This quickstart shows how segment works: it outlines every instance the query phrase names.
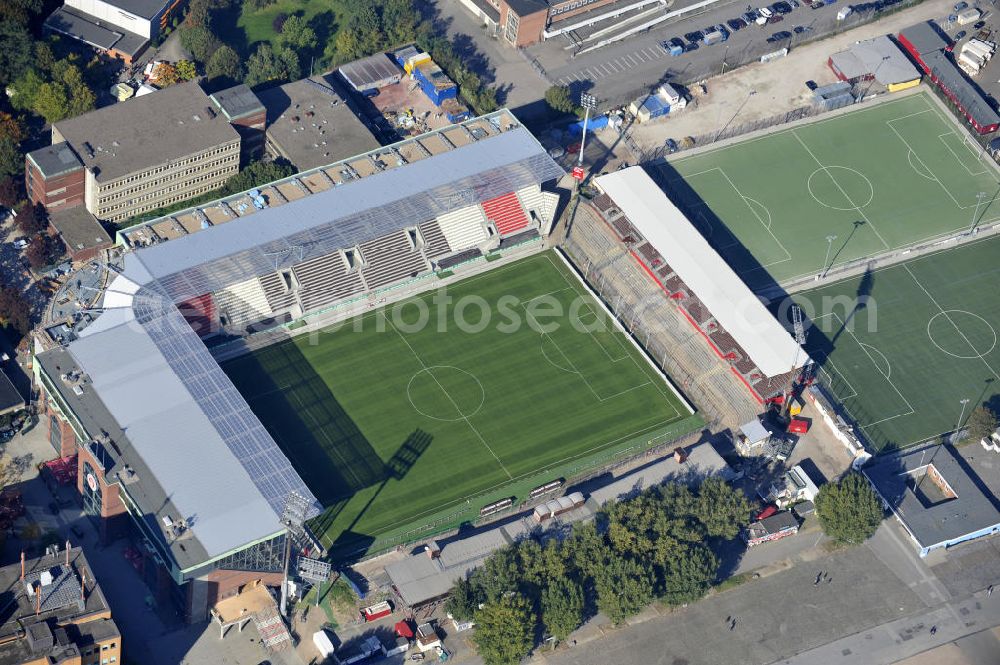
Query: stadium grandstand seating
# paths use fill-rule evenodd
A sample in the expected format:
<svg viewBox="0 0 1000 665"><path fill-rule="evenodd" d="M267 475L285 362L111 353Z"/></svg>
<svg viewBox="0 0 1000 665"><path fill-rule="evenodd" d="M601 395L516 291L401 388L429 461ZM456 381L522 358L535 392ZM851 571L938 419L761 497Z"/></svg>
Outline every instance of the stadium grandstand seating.
<svg viewBox="0 0 1000 665"><path fill-rule="evenodd" d="M284 282L284 278L279 273L275 272L261 276L259 279L269 306L273 312L284 311L296 304L296 299L294 291L290 290Z"/></svg>
<svg viewBox="0 0 1000 665"><path fill-rule="evenodd" d="M202 336L208 335L216 329L215 325L217 310L212 294L203 294L203 295L183 301L176 304L179 310L192 329Z"/></svg>
<svg viewBox="0 0 1000 665"><path fill-rule="evenodd" d="M225 316L229 325L240 328L244 327L248 324L268 317L273 314L259 279L255 278L231 285L216 294L216 301L220 314Z"/></svg>
<svg viewBox="0 0 1000 665"><path fill-rule="evenodd" d="M524 210L528 212L530 217L532 211L538 220L545 219L551 219L554 215L555 210L550 210L551 198L537 186L531 186L520 189L516 193Z"/></svg>
<svg viewBox="0 0 1000 665"><path fill-rule="evenodd" d="M403 230L362 244L361 251L365 264L363 269L365 281L372 290L399 280L425 272L430 269L420 249L412 247L408 235L408 231Z"/></svg>
<svg viewBox="0 0 1000 665"><path fill-rule="evenodd" d="M486 217L479 205L472 205L438 216L437 222L449 246L455 251L467 249L477 246L488 238L486 230Z"/></svg>
<svg viewBox="0 0 1000 665"><path fill-rule="evenodd" d="M303 310L310 311L327 306L338 300L345 298L363 291L364 285L358 270L348 270L340 252L336 252L307 261L292 267L300 290L299 294Z"/></svg>
<svg viewBox="0 0 1000 665"><path fill-rule="evenodd" d="M451 252L452 250L445 237L437 220L430 220L419 225L418 228L425 244L424 249L428 258L434 258L445 255Z"/></svg>
<svg viewBox="0 0 1000 665"><path fill-rule="evenodd" d="M493 222L500 236L509 235L528 227L529 221L516 194L512 192L507 194L484 201L482 207L488 219Z"/></svg>

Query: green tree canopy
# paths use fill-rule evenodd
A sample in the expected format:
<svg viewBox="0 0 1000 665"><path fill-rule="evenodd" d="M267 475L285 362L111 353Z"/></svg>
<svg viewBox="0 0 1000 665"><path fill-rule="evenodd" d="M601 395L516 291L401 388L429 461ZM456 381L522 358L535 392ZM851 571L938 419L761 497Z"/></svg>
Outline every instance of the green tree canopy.
<svg viewBox="0 0 1000 665"><path fill-rule="evenodd" d="M655 582L655 575L649 562L643 563L624 557L614 557L608 559L597 569L594 580L597 593L597 608L616 624L620 624L643 609L654 597L653 590Z"/></svg>
<svg viewBox="0 0 1000 665"><path fill-rule="evenodd" d="M574 580L564 577L552 578L551 583L543 591L540 599L541 617L545 630L559 641L563 641L582 623L585 604L585 599L582 587Z"/></svg>
<svg viewBox="0 0 1000 665"><path fill-rule="evenodd" d="M696 516L705 527L709 536L734 539L747 524L753 507L747 499L744 493L734 488L719 477L710 477L701 483L698 489L698 497L696 505Z"/></svg>
<svg viewBox="0 0 1000 665"><path fill-rule="evenodd" d="M223 45L212 54L205 67L206 76L216 85L220 87L233 85L242 78L242 67L240 58L234 49L227 45Z"/></svg>
<svg viewBox="0 0 1000 665"><path fill-rule="evenodd" d="M866 479L857 473L850 473L838 482L825 484L820 489L815 501L816 511L825 533L838 542L856 544L863 542L874 534L884 517L882 504Z"/></svg>
<svg viewBox="0 0 1000 665"><path fill-rule="evenodd" d="M0 21L0 42L3 46L0 50L0 87L4 87L21 76L32 66L33 44L34 40L24 25L11 20Z"/></svg>
<svg viewBox="0 0 1000 665"><path fill-rule="evenodd" d="M472 620L484 598L480 588L467 579L461 578L455 583L445 604L445 611L460 621Z"/></svg>
<svg viewBox="0 0 1000 665"><path fill-rule="evenodd" d="M253 162L236 175L231 177L222 187L221 194L225 196L246 191L289 176L295 173L294 167L285 160L276 160L269 162L259 161Z"/></svg>
<svg viewBox="0 0 1000 665"><path fill-rule="evenodd" d="M301 16L294 15L287 18L284 24L279 38L279 42L297 52L301 53L316 48L318 41L315 32Z"/></svg>
<svg viewBox="0 0 1000 665"><path fill-rule="evenodd" d="M300 69L297 55L285 46L273 50L269 44L264 43L258 46L257 51L246 61L246 70L245 83L252 87L268 81L280 81L295 80L300 78Z"/></svg>
<svg viewBox="0 0 1000 665"><path fill-rule="evenodd" d="M550 86L545 93L544 98L549 107L559 113L575 113L577 107L572 98L569 86Z"/></svg>
<svg viewBox="0 0 1000 665"><path fill-rule="evenodd" d="M0 177L24 175L24 156L21 152L18 142L11 137L5 135L0 137Z"/></svg>
<svg viewBox="0 0 1000 665"><path fill-rule="evenodd" d="M180 33L181 44L191 55L196 62L206 63L211 57L222 45L218 39L207 25L196 25L183 29Z"/></svg>
<svg viewBox="0 0 1000 665"><path fill-rule="evenodd" d="M480 656L487 665L515 665L530 653L533 643L533 631L536 619L527 600L516 594L510 594L486 603L475 615L476 628L472 639Z"/></svg>

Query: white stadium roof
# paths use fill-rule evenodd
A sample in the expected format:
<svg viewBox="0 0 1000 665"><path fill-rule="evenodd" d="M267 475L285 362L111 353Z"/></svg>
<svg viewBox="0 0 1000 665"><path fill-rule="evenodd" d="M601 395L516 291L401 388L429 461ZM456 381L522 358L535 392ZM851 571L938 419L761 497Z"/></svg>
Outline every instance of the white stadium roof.
<svg viewBox="0 0 1000 665"><path fill-rule="evenodd" d="M598 177L595 181L598 187L611 198L632 224L669 264L680 278L703 303L719 323L739 344L758 368L768 377L778 376L803 366L809 359L786 330L641 167L632 167Z"/></svg>

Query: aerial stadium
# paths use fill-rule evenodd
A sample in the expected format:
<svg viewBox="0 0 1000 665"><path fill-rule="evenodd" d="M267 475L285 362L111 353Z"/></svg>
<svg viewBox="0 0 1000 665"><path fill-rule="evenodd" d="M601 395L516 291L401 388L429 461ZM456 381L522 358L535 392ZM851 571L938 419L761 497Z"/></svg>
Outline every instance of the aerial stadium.
<svg viewBox="0 0 1000 665"><path fill-rule="evenodd" d="M122 253L105 267L96 303L36 356L35 368L55 445L79 451L79 486L86 512L98 519L106 536L127 533L145 549L143 574L153 589L165 589L191 621L204 618L214 603L249 582L279 583L288 545L341 558L362 556L514 508L540 491L629 455L667 444L703 425L701 417L549 240L559 196L543 188L563 174L541 145L508 111L501 111L118 232Z"/></svg>

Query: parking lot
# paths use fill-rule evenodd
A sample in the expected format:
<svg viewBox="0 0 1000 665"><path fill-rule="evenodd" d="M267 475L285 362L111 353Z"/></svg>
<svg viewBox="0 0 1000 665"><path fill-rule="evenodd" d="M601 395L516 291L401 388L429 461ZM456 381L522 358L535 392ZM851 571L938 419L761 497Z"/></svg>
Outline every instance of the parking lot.
<svg viewBox="0 0 1000 665"><path fill-rule="evenodd" d="M623 104L647 90L654 82L665 80L689 83L722 73L732 67L758 60L761 55L787 47L794 48L798 43L864 23L875 16L874 3L865 11L854 11L843 20L838 20L838 13L850 4L844 0L835 0L814 9L801 0L796 0L795 6L788 0L790 10L777 22L747 25L735 31L728 24L755 7L738 2L720 3L701 13L666 22L647 31L591 52L574 56L576 35L560 36L528 48L527 52L539 61L549 77L559 84L594 93L607 105ZM728 38L707 46L702 42L679 55L671 56L662 43L676 38L688 45L692 42L683 36L714 27L724 23ZM673 12L684 4L679 3L670 7ZM777 33L779 38L767 41ZM593 42L583 42L584 48Z"/></svg>
<svg viewBox="0 0 1000 665"><path fill-rule="evenodd" d="M970 2L969 5L981 11L982 15L979 22L960 26L957 22L949 22L946 17L939 21L939 25L945 33L957 41L954 52L957 57L964 45L979 34L981 30L985 32L983 36L987 41L996 43L1000 37L1000 12L996 11L993 2ZM988 61L978 74L967 77L979 87L994 108L998 108L998 100L1000 100L1000 58L994 57Z"/></svg>

